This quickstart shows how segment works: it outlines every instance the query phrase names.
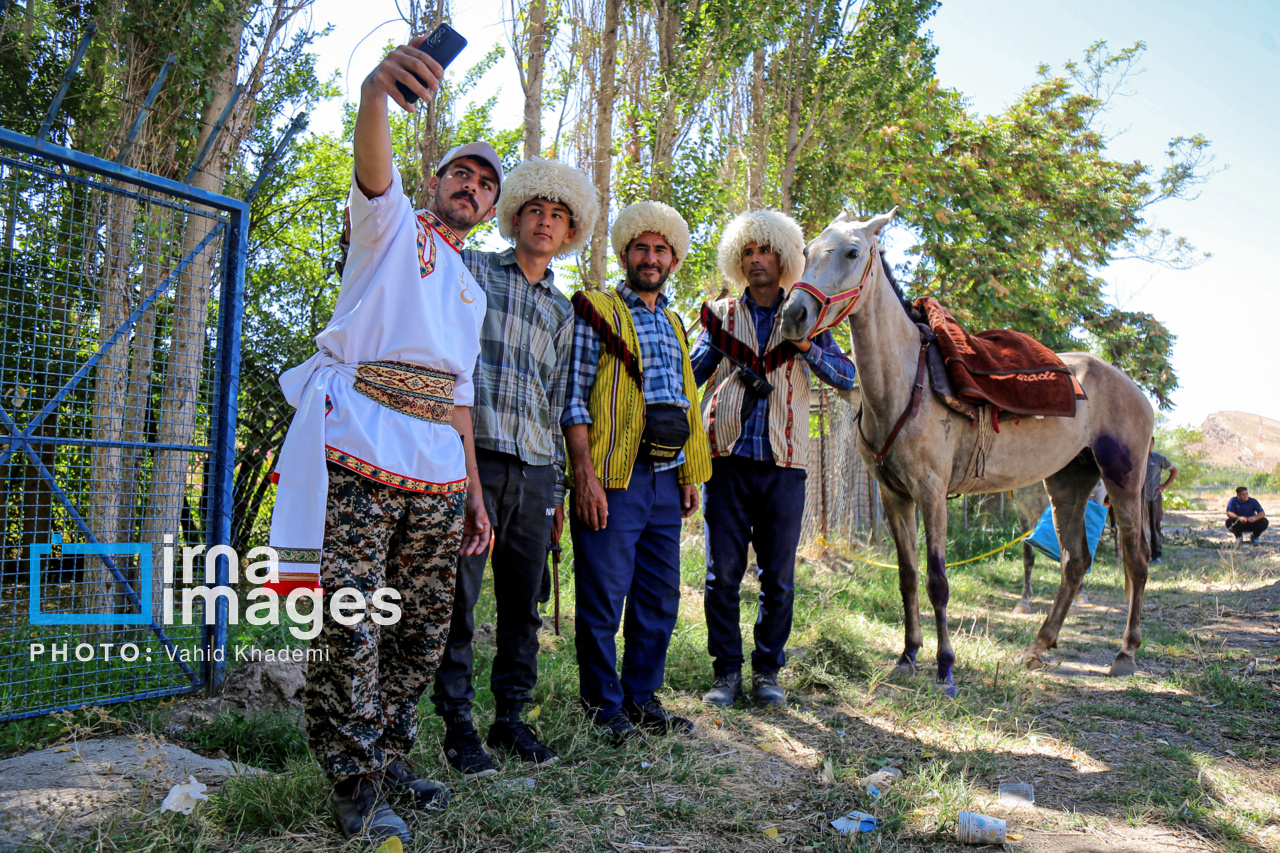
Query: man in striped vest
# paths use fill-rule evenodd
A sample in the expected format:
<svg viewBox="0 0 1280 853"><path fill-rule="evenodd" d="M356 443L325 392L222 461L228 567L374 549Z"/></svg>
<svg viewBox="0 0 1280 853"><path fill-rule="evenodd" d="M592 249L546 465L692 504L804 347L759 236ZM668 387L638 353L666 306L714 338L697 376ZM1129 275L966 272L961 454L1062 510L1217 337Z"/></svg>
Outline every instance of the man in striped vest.
<svg viewBox="0 0 1280 853"><path fill-rule="evenodd" d="M793 344L781 338L780 308L789 287L801 278L804 267L804 242L800 226L790 217L778 211L761 210L741 214L728 225L719 244L718 267L726 282L744 293L704 304L701 315L702 329L691 358L698 385L710 382L702 404L713 458L713 474L705 489L706 552L707 566L704 603L715 682L702 699L708 705L727 707L742 694L743 651L739 619L740 585L746 568L748 544L754 545L761 588L752 662L753 701L762 708L784 704L786 695L777 682L792 624L795 558L804 507L809 440L810 370L835 389L848 390L854 385L855 367L827 330L812 340Z"/></svg>
<svg viewBox="0 0 1280 853"><path fill-rule="evenodd" d="M691 732L694 724L665 710L655 695L664 678L666 655L678 613L680 582L679 552L681 520L698 509L698 486L711 475L710 453L701 418L685 332L678 316L668 307L663 285L688 254L691 239L686 221L672 208L656 202L639 202L620 211L611 232L611 244L626 273L626 281L609 291L580 292L574 296L574 341L561 423L569 455L571 498L570 525L575 557L576 621L575 645L580 673L580 698L587 714L614 744L645 736L641 730ZM615 638L625 603L624 657L620 679L616 667Z"/></svg>

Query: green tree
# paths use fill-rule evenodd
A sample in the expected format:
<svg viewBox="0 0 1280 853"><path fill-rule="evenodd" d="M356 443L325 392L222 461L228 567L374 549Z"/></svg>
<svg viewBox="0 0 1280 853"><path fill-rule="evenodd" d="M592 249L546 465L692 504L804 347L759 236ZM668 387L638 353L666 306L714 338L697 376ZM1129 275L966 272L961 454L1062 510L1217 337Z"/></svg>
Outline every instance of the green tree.
<svg viewBox="0 0 1280 853"><path fill-rule="evenodd" d="M975 328L1002 327L1030 331L1055 350L1090 349L1121 367L1165 409L1178 382L1169 360L1174 337L1153 315L1120 310L1106 301L1103 268L1114 259L1136 257L1180 269L1200 260L1187 241L1152 227L1146 218L1153 204L1177 198L1190 198L1211 172L1208 140L1201 136L1177 137L1168 144L1164 169L1109 158L1100 116L1141 55L1142 43L1113 55L1102 41L1087 49L1083 63L1069 63L1059 76L1042 67L1039 80L998 116L970 113L960 93L935 86L921 88L897 121L883 126L849 168L850 175L870 176L853 182L850 203L861 213L897 206L918 241L908 251L918 258L910 286L915 293L938 296L962 320Z"/></svg>

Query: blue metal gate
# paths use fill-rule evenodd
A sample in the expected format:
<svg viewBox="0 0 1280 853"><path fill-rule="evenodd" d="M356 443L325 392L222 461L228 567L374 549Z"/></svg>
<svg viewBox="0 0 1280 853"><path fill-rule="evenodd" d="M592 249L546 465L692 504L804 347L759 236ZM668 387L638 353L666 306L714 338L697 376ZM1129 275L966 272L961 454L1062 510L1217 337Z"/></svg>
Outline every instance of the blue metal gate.
<svg viewBox="0 0 1280 853"><path fill-rule="evenodd" d="M0 128L0 510L0 722L78 707L215 688L221 678L227 635L227 601L219 598L211 625L201 612L187 624L165 622L166 589L181 601L183 548L229 544L248 204ZM165 583L165 553L175 554L174 580ZM204 583L204 560L196 558L195 586ZM219 559L216 583L226 584L227 563Z"/></svg>

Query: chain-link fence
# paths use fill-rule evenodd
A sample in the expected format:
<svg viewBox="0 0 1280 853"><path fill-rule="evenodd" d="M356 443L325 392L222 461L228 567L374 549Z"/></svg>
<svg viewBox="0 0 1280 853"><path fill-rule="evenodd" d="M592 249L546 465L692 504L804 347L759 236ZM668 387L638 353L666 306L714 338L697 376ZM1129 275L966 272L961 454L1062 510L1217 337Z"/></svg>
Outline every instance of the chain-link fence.
<svg viewBox="0 0 1280 853"><path fill-rule="evenodd" d="M845 396L824 385L815 384L811 397L811 438L805 510L801 538L802 546L818 541L841 545L866 544L876 535L884 520L879 494L879 486L869 474L858 453L855 417L858 407Z"/></svg>

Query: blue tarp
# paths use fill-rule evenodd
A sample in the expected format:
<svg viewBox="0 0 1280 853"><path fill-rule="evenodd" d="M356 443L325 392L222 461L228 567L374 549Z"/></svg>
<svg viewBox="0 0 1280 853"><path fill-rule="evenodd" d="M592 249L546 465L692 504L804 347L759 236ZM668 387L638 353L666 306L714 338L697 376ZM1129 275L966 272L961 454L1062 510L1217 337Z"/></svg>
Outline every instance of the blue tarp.
<svg viewBox="0 0 1280 853"><path fill-rule="evenodd" d="M1037 549L1056 561L1061 561L1059 544L1053 524L1051 507L1047 505L1032 534L1027 541ZM1095 555L1106 521L1108 509L1103 505L1091 500L1087 503L1085 516L1086 538L1091 558Z"/></svg>

